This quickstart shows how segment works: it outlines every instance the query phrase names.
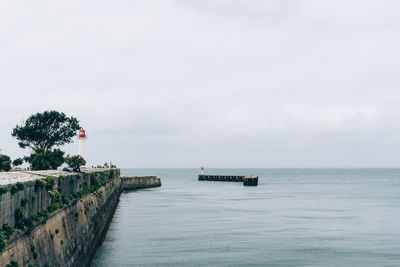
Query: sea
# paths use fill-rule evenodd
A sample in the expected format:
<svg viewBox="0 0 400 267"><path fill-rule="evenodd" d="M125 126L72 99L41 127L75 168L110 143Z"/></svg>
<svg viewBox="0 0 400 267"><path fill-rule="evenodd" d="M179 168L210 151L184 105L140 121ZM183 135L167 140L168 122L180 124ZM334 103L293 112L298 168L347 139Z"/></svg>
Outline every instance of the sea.
<svg viewBox="0 0 400 267"><path fill-rule="evenodd" d="M121 169L121 176L153 174L161 178L162 187L123 193L104 242L100 247L92 263L95 267L118 266L312 266L400 266L400 169L205 169L207 174L259 175L258 187L245 187L242 183L198 181L199 169Z"/></svg>

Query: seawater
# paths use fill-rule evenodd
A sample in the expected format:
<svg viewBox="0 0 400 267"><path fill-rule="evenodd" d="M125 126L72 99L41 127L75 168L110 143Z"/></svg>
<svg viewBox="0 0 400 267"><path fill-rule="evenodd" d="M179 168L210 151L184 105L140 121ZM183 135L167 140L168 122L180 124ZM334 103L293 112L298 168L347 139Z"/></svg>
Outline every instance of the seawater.
<svg viewBox="0 0 400 267"><path fill-rule="evenodd" d="M133 175L154 174L162 178L162 187L121 194L120 202L104 242L97 252L92 266L360 266L400 266L400 169L206 169L207 174L259 175L258 187L245 187L240 183L197 181L198 169L121 169L121 175Z"/></svg>

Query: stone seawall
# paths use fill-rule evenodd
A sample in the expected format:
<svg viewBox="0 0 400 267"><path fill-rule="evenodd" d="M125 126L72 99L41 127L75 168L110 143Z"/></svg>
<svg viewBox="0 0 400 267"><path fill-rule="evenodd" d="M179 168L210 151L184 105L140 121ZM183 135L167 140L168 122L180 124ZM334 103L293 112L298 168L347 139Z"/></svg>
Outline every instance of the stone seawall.
<svg viewBox="0 0 400 267"><path fill-rule="evenodd" d="M121 179L119 169L108 169L104 170L93 170L78 174L53 171L39 172L21 172L9 174L14 176L4 180L4 173L0 175L0 203L1 225L9 225L17 230L7 239L7 243L0 253L0 267L16 261L20 266L88 266L92 259L98 247L104 239L107 230L119 201L119 197L123 189L131 189L160 186L160 180L156 177L145 177L125 178Z"/></svg>

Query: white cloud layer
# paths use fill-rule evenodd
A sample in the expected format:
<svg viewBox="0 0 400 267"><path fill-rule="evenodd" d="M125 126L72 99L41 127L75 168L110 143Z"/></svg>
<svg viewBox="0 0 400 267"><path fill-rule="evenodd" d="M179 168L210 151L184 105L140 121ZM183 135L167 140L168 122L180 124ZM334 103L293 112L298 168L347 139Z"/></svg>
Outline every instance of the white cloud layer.
<svg viewBox="0 0 400 267"><path fill-rule="evenodd" d="M268 1L246 0L200 0L38 1L4 0L0 5L0 149L14 158L26 154L10 135L12 128L33 113L51 109L55 109L77 117L88 132L87 154L90 165L112 160L122 167L260 167L376 167L399 166L400 76L400 34L399 1L350 1L272 0ZM67 153L76 153L77 143L66 146Z"/></svg>

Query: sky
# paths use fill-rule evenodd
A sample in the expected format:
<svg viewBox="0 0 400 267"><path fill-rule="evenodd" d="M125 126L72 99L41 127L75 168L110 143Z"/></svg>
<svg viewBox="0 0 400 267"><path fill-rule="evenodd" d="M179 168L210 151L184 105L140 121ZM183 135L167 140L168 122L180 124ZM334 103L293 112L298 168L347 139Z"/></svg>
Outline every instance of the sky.
<svg viewBox="0 0 400 267"><path fill-rule="evenodd" d="M47 110L57 110L76 117L87 131L86 155L89 166L111 161L121 167L151 168L200 167L328 168L333 167L400 167L400 129L400 15L400 1L392 0L371 1L351 0L322 1L318 0L100 0L69 0L39 1L2 0L0 6L0 150L14 159L30 153L18 147L17 140L11 137L12 129L33 114ZM77 140L61 148L71 154L77 154Z"/></svg>

